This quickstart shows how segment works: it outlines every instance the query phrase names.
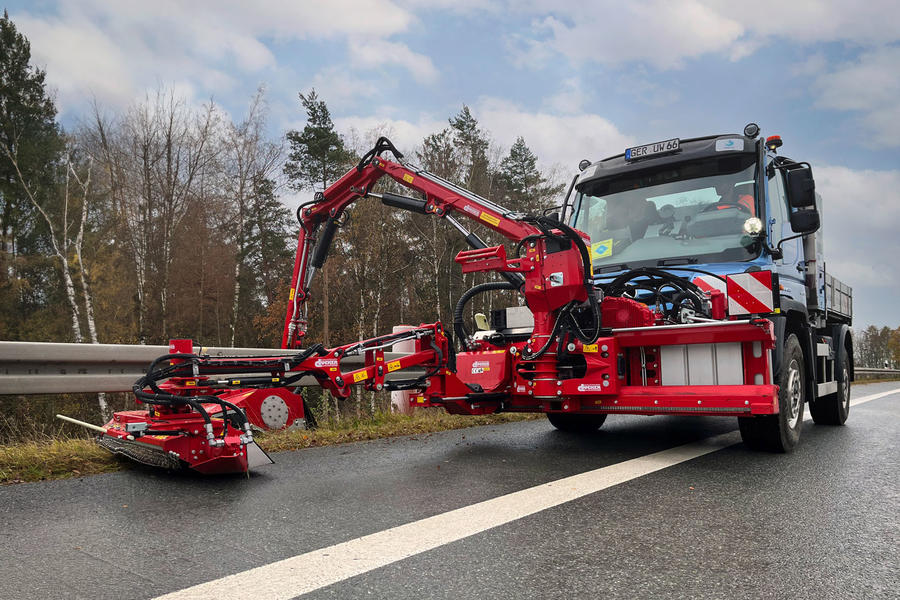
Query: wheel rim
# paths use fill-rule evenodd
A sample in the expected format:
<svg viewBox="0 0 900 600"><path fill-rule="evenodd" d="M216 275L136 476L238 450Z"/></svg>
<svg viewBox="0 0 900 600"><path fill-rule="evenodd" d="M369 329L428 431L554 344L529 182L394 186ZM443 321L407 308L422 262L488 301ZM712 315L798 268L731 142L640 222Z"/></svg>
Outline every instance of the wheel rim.
<svg viewBox="0 0 900 600"><path fill-rule="evenodd" d="M843 401L845 414L849 413L850 403L850 383L849 374L846 366L843 370L843 379L841 383L843 394Z"/></svg>
<svg viewBox="0 0 900 600"><path fill-rule="evenodd" d="M800 412L802 404L802 379L798 361L794 359L789 363L787 388L789 404L788 407L787 424L792 429L796 427L799 420Z"/></svg>

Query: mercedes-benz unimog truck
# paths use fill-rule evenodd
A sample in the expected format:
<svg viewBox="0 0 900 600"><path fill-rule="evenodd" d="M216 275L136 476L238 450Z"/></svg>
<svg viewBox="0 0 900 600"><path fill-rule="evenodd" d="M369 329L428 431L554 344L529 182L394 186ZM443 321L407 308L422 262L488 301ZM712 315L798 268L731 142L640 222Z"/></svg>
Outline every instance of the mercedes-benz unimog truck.
<svg viewBox="0 0 900 600"><path fill-rule="evenodd" d="M764 318L772 321L776 337L772 359L772 381L779 386L778 414L739 416L740 432L747 446L787 452L798 443L806 404L816 424L841 425L847 420L854 361L851 290L828 272L822 232L822 198L816 193L811 164L780 155L780 136L761 137L758 125L751 123L740 133L685 139L672 139L626 149L624 153L596 162L582 161L565 206L570 226L589 234L594 283L604 285L628 272L660 270L687 278L704 290L724 295L730 319ZM717 355L705 345L695 344L659 353L659 385L716 385ZM650 277L631 279L627 293L637 300L666 308L678 301ZM734 287L726 284L726 275L773 271L774 298L753 276ZM698 324L703 318L690 316L694 309L686 302L687 319Z"/></svg>

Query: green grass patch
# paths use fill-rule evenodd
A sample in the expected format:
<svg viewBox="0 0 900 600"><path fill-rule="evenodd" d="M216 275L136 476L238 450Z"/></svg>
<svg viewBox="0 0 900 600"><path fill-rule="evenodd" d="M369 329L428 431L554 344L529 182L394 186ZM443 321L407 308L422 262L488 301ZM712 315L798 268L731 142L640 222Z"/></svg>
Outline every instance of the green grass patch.
<svg viewBox="0 0 900 600"><path fill-rule="evenodd" d="M267 452L289 451L316 446L323 446L400 436L421 434L483 425L544 418L543 415L506 413L482 416L449 415L441 409L419 409L412 415L380 413L368 418L349 418L323 423L315 430L277 431L256 434L256 439ZM131 464L127 459L116 457L90 439L79 438L51 439L0 446L0 485L77 477L124 470Z"/></svg>

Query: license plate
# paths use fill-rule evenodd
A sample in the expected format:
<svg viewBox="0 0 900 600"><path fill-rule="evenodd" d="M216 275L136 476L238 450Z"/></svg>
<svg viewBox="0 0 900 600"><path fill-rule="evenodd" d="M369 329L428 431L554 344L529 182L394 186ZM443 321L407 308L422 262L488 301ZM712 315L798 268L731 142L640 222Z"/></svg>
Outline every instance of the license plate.
<svg viewBox="0 0 900 600"><path fill-rule="evenodd" d="M632 160L644 158L655 155L678 151L680 146L680 138L672 139L626 149L625 156L625 160Z"/></svg>

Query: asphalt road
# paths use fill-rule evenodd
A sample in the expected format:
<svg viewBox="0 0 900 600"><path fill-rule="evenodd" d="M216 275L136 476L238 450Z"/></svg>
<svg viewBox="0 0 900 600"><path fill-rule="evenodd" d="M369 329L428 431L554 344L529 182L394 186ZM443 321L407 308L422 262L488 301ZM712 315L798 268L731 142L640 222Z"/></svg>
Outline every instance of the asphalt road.
<svg viewBox="0 0 900 600"><path fill-rule="evenodd" d="M750 452L737 442L734 419L611 416L598 434L583 437L557 432L544 420L276 454L276 463L249 477L199 478L140 469L88 478L0 487L0 598L150 598L432 517L563 478L617 465L640 464L651 454L717 436L725 447L457 540L447 531L449 542L309 592L304 598L712 598L899 598L900 587L900 385L891 383L854 387L855 398L896 389L897 393L853 407L846 427L820 427L806 421L800 447L789 456ZM254 598L257 592L239 577L214 583L217 597ZM293 572L285 580L318 575Z"/></svg>

